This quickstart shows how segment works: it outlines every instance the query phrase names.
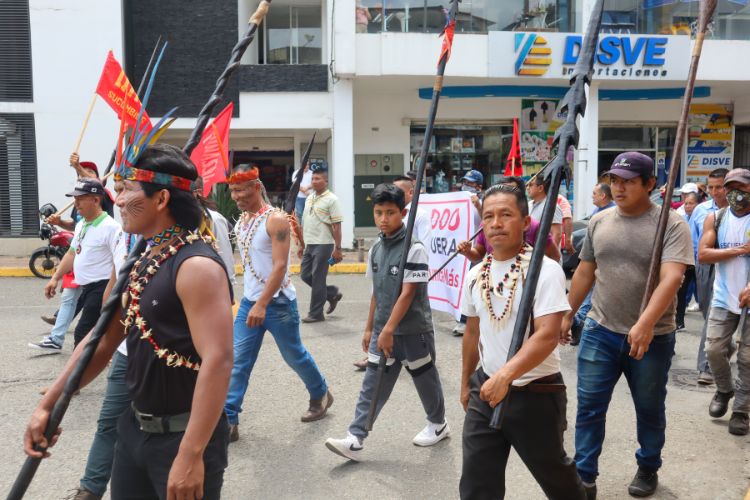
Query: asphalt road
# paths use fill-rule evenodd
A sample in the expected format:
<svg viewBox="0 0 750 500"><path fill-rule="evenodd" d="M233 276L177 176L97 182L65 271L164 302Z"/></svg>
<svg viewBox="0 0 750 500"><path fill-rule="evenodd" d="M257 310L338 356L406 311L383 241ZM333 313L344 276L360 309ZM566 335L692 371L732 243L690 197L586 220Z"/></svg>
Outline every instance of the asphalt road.
<svg viewBox="0 0 750 500"><path fill-rule="evenodd" d="M341 287L345 297L327 322L302 326L303 340L328 380L336 400L325 420L304 425L298 419L307 406L308 396L301 382L282 360L271 336L267 336L252 377L241 419L240 440L230 446L230 464L225 476L224 499L348 498L456 498L461 466L461 434L463 411L458 402L460 375L460 340L451 336L452 319L436 312L438 364L444 388L452 437L431 448L416 448L410 440L425 425L424 414L412 384L405 372L365 445L366 462L348 463L324 447L325 438L345 436L362 380L350 363L361 356L360 340L367 313L369 285L361 275L335 275L328 281ZM688 314L688 331L679 334L667 399L668 425L657 499L739 499L744 495L750 479L749 437L737 437L727 434L728 416L714 421L706 412L713 390L696 387L694 367L700 325L698 312ZM0 332L3 341L0 361L0 495L6 495L24 459L21 445L24 426L39 397L38 390L50 382L63 366L72 348L72 333L61 355L39 356L26 345L49 331L38 315L54 311L57 299L47 302L42 295L43 280L33 278L1 278L0 283ZM42 463L26 497L33 499L60 499L76 486L84 468L104 390L104 380L102 376L73 400L63 423L64 432L51 458ZM635 416L627 384L619 382L610 406L606 440L600 462L599 499L628 498L627 486L635 471ZM545 498L517 455L512 453L507 472L507 499ZM567 451L573 454L573 424L575 420L575 347L562 347L563 371L569 389ZM296 278L302 313L306 312L309 296L307 288Z"/></svg>

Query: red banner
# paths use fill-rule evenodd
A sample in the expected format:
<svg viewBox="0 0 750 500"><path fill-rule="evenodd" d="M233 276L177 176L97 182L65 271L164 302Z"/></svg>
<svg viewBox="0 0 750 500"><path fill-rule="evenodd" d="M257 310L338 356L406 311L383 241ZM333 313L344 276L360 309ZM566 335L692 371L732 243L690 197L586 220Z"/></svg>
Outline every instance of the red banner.
<svg viewBox="0 0 750 500"><path fill-rule="evenodd" d="M214 184L226 181L226 174L229 170L228 158L230 123L233 110L233 103L229 103L206 128L200 141L191 154L191 158L203 180L203 195L208 196Z"/></svg>
<svg viewBox="0 0 750 500"><path fill-rule="evenodd" d="M520 151L520 140L518 123L518 119L514 117L513 124L513 133L511 147L507 160L504 175L507 176L523 176L522 159Z"/></svg>
<svg viewBox="0 0 750 500"><path fill-rule="evenodd" d="M124 110L124 121L131 127L135 128L137 118L141 108L141 103L136 92L127 77L119 62L114 57L112 51L109 51L102 74L96 89L96 93L117 113L118 117L122 116ZM152 127L150 119L144 110L142 122L149 130Z"/></svg>

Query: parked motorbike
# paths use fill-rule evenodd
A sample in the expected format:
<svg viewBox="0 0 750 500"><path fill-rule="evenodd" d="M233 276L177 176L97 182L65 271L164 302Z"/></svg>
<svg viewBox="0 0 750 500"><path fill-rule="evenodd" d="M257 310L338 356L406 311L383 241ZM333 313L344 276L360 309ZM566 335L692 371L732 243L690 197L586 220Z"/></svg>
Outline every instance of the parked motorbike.
<svg viewBox="0 0 750 500"><path fill-rule="evenodd" d="M65 254L68 250L74 235L72 232L58 229L56 227L45 222L48 217L57 211L53 204L46 204L39 209L39 216L42 221L39 232L40 239L47 241L47 245L36 249L32 253L29 262L29 268L34 275L40 278L49 279L54 273L55 269L60 263Z"/></svg>

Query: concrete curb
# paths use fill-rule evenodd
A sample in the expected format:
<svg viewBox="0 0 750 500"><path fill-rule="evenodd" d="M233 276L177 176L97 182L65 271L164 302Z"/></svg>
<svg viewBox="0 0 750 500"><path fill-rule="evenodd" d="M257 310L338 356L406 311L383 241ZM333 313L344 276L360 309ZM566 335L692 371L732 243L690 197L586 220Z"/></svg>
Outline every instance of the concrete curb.
<svg viewBox="0 0 750 500"><path fill-rule="evenodd" d="M329 268L329 273L334 274L364 274L366 270L366 263L339 263ZM0 277L35 277L28 268L12 267L6 267L4 268L0 268ZM289 268L291 274L299 274L300 270L300 264L291 264ZM243 274L241 266L238 265L234 267L237 274Z"/></svg>

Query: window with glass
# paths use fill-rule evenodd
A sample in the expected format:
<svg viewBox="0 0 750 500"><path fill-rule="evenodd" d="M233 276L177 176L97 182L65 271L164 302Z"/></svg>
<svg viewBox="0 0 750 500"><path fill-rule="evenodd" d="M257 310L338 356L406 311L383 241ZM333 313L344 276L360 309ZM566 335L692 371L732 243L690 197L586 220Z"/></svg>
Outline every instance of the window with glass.
<svg viewBox="0 0 750 500"><path fill-rule="evenodd" d="M427 192L445 192L460 189L462 177L470 170L478 170L484 175L485 187L491 185L504 171L506 158L510 150L512 137L512 125L436 125L428 154L426 168ZM415 168L420 153L425 131L424 125L413 125L411 129L411 165Z"/></svg>
<svg viewBox="0 0 750 500"><path fill-rule="evenodd" d="M572 9L577 0L465 0L459 4L459 10L456 21L456 33L486 33L490 31L557 31L566 32L573 31L571 20ZM397 32L417 32L440 33L445 25L446 15L443 9L448 3L444 0L356 0L356 24L358 33Z"/></svg>
<svg viewBox="0 0 750 500"><path fill-rule="evenodd" d="M629 34L635 33L673 35L694 35L697 29L700 6L699 0L605 0L602 22L602 33ZM747 0L718 0L715 17L708 27L707 38L724 39L750 39L750 7Z"/></svg>
<svg viewBox="0 0 750 500"><path fill-rule="evenodd" d="M263 22L262 42L259 46L259 62L267 64L322 64L323 35L321 18L322 10L320 1L310 2L291 2L274 2Z"/></svg>
<svg viewBox="0 0 750 500"><path fill-rule="evenodd" d="M660 186L664 183L672 161L674 144L676 137L676 127L670 125L662 126L656 125L652 126L606 125L599 128L599 142L598 171L599 175L609 170L615 158L620 154L627 151L638 151L649 156L654 160L655 172ZM679 174L677 180L682 179Z"/></svg>

